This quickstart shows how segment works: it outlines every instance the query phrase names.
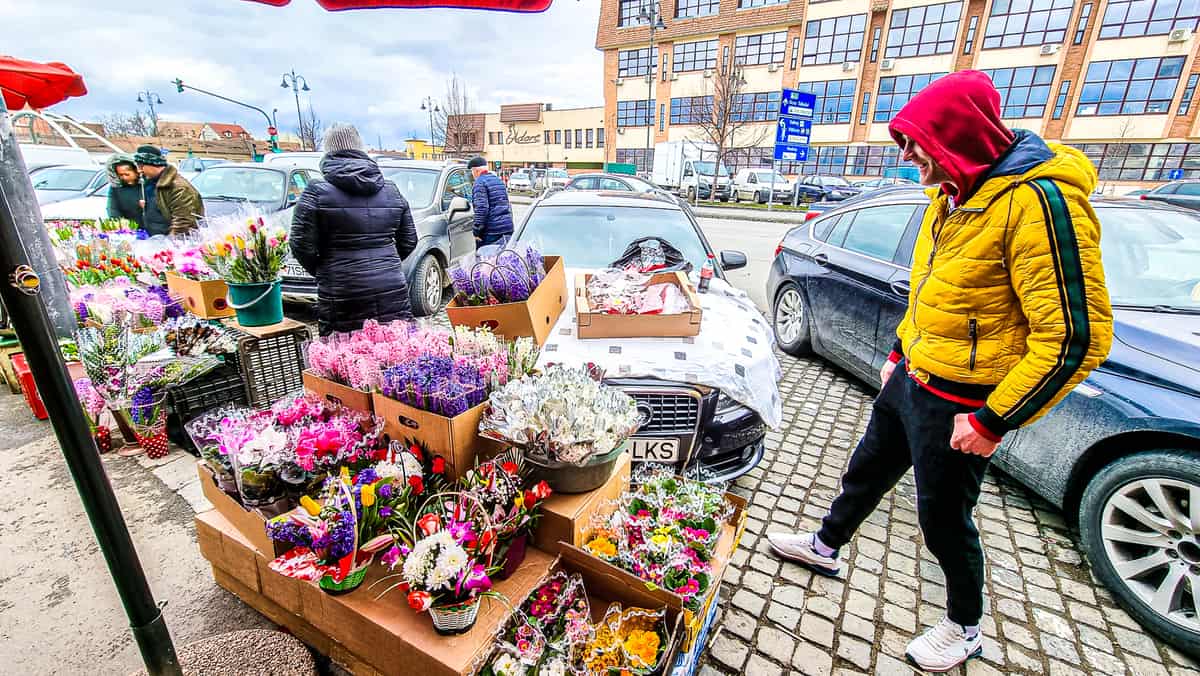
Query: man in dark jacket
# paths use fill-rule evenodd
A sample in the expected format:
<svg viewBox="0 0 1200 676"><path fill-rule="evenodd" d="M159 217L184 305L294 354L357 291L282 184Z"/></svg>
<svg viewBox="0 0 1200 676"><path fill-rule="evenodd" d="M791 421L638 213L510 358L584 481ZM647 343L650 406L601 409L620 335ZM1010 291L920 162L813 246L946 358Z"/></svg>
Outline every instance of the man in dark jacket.
<svg viewBox="0 0 1200 676"><path fill-rule="evenodd" d="M107 175L110 185L107 201L107 214L109 218L131 220L140 228L144 229L145 216L142 180L133 155L117 153L110 157L106 164Z"/></svg>
<svg viewBox="0 0 1200 676"><path fill-rule="evenodd" d="M180 235L196 230L198 226L198 220L204 216L204 206L198 191L180 175L175 167L168 165L160 149L152 145L138 146L135 157L138 167L145 179L145 227L152 235L165 234Z"/></svg>
<svg viewBox="0 0 1200 676"><path fill-rule="evenodd" d="M383 322L412 318L410 294L400 263L415 250L418 240L411 209L395 184L385 179L376 163L363 150L363 143L356 129L348 125L333 125L325 134L323 147L327 150L320 166L326 180L310 182L300 197L294 212L290 242L292 254L302 267L317 280L318 292L317 310L320 334L358 330L368 318Z"/></svg>
<svg viewBox="0 0 1200 676"><path fill-rule="evenodd" d="M477 246L483 246L496 243L512 235L513 231L512 211L506 188L503 182L488 171L486 160L478 155L469 161L468 166L474 179L473 192L474 230Z"/></svg>

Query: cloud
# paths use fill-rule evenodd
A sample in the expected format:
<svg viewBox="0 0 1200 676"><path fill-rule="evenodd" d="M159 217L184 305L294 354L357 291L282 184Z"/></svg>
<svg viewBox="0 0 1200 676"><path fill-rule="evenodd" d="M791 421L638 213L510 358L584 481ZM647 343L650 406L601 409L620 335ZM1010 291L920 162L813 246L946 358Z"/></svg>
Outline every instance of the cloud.
<svg viewBox="0 0 1200 676"><path fill-rule="evenodd" d="M593 48L599 0L557 0L545 14L523 14L442 9L324 12L311 0L296 0L281 9L242 0L172 0L151 4L97 3L92 0L1 1L3 52L23 59L64 62L83 75L90 94L58 105L53 110L88 120L137 108L137 93L149 89L161 97L163 118L240 123L257 135L265 134L265 120L259 113L192 92L177 93L170 81L179 76L187 84L237 99L276 113L281 132L296 128L296 102L291 89L280 88L281 75L294 69L307 80L311 91L299 93L303 111L311 104L320 120L356 123L370 144L379 136L389 148L398 148L410 133L428 129L428 117L419 107L424 96L442 99L451 73L463 79L480 112L493 111L506 103L549 102L561 108L602 104L602 55Z"/></svg>

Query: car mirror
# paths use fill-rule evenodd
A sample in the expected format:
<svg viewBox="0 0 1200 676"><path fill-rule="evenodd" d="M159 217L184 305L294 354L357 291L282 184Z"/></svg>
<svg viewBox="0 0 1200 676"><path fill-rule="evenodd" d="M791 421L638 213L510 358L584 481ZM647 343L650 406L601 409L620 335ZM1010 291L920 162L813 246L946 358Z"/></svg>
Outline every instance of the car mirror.
<svg viewBox="0 0 1200 676"><path fill-rule="evenodd" d="M734 270L746 267L748 263L746 255L743 252L726 250L720 253L722 268L727 271Z"/></svg>
<svg viewBox="0 0 1200 676"><path fill-rule="evenodd" d="M286 200L286 204L290 206L295 204L298 200L298 196L294 193L288 193Z"/></svg>
<svg viewBox="0 0 1200 676"><path fill-rule="evenodd" d="M470 203L464 198L460 196L455 196L450 201L447 210L447 217L452 219L461 213L469 212L471 209Z"/></svg>

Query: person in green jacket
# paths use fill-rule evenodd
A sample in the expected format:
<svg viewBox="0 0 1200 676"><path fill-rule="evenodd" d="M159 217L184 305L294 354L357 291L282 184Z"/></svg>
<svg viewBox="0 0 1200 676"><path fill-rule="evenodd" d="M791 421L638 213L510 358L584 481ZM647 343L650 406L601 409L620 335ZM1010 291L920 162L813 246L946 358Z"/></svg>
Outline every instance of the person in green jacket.
<svg viewBox="0 0 1200 676"><path fill-rule="evenodd" d="M127 219L136 223L139 229L144 229L145 215L142 179L140 175L133 154L116 153L110 157L106 164L107 173L110 185L107 201L107 214L110 219Z"/></svg>
<svg viewBox="0 0 1200 676"><path fill-rule="evenodd" d="M137 148L135 159L138 167L145 179L145 228L152 235L165 234L180 235L195 231L198 227L198 220L204 216L204 206L198 191L180 175L175 167L168 165L160 149L152 145L142 145Z"/></svg>

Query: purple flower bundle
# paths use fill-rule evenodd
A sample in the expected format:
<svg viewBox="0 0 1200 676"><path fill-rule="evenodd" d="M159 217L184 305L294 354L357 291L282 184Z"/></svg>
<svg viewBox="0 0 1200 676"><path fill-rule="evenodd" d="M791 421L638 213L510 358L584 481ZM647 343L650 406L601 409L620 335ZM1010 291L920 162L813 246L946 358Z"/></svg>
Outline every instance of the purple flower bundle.
<svg viewBox="0 0 1200 676"><path fill-rule="evenodd" d="M377 389L381 386L381 377L384 370L424 355L447 356L451 355L450 332L440 329L423 328L412 322L396 322L385 324L368 321L361 330L345 334L337 334L312 341L307 349L308 368L322 377L365 391Z"/></svg>
<svg viewBox="0 0 1200 676"><path fill-rule="evenodd" d="M450 357L423 356L383 371L382 391L385 395L415 407L449 417L454 417L482 403L486 399L487 389L483 376L478 369L467 361L457 361Z"/></svg>
<svg viewBox="0 0 1200 676"><path fill-rule="evenodd" d="M531 245L512 245L491 257L471 258L451 268L450 276L457 298L462 305L475 306L525 301L529 298L545 276L544 258L541 252Z"/></svg>
<svg viewBox="0 0 1200 676"><path fill-rule="evenodd" d="M144 385L133 394L131 409L131 418L133 423L139 425L152 425L158 422L163 412L162 408L163 400L162 393L150 385Z"/></svg>

